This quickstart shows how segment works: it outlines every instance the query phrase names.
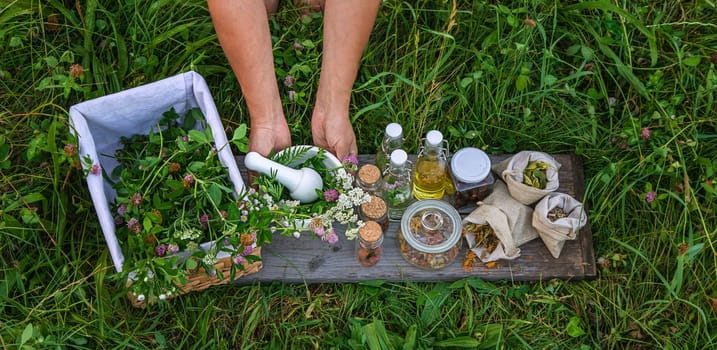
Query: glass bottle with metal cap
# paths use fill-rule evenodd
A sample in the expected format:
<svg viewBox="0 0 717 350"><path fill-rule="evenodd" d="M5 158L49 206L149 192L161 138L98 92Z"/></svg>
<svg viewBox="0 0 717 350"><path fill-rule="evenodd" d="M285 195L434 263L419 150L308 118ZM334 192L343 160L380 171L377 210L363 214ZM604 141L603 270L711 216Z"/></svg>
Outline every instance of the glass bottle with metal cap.
<svg viewBox="0 0 717 350"><path fill-rule="evenodd" d="M418 154L415 166L413 180L413 194L415 198L420 200L427 199L439 199L443 198L445 191L445 184L448 178L447 148L443 147L443 136L441 132L437 130L432 130L427 133L424 144Z"/></svg>
<svg viewBox="0 0 717 350"><path fill-rule="evenodd" d="M389 165L389 160L390 156L393 151L402 147L403 143L403 131L400 124L394 122L386 125L384 136L381 145L379 145L376 157L376 164L383 173Z"/></svg>

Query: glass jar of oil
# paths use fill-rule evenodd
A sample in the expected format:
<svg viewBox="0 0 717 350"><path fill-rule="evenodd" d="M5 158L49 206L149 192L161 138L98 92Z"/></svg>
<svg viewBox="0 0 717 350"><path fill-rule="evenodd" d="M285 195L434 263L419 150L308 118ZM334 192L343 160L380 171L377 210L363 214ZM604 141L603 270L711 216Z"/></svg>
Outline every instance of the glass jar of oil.
<svg viewBox="0 0 717 350"><path fill-rule="evenodd" d="M430 199L435 199L439 200L443 198L448 177L447 147L443 145L444 142L442 133L437 130L431 130L426 135L425 141L418 154L414 170L413 183L413 194L415 198L419 200Z"/></svg>

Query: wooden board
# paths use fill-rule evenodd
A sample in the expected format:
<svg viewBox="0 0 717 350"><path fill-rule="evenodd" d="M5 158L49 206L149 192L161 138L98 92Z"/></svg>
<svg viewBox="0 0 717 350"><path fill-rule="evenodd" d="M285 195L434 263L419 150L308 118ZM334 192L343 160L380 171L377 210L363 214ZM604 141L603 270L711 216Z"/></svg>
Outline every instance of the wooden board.
<svg viewBox="0 0 717 350"><path fill-rule="evenodd" d="M358 264L355 252L355 242L342 239L336 244L331 245L321 240L312 240L307 233L300 239L276 236L271 244L262 247L263 269L257 273L243 277L236 282L243 284L259 282L265 283L280 281L288 283L350 283L368 280L382 280L398 282L407 281L451 281L473 276L488 280L536 281L555 278L567 280L576 280L595 277L596 270L591 229L589 224L581 230L576 240L566 242L559 259L554 259L539 238L521 246L521 257L511 261L501 261L494 267L488 268L478 263L469 273L463 269L462 262L467 250L464 240L459 257L450 265L440 270L429 270L416 267L407 262L400 253L396 235L400 222L391 222L383 244L383 254L376 266L365 268ZM582 162L575 154L558 154L553 156L562 165L559 171L560 186L558 191L569 194L582 201L584 193L584 176ZM372 162L375 157L363 154L359 159L361 163ZM493 163L499 162L510 155L490 156ZM240 168L243 168L243 157L238 157Z"/></svg>

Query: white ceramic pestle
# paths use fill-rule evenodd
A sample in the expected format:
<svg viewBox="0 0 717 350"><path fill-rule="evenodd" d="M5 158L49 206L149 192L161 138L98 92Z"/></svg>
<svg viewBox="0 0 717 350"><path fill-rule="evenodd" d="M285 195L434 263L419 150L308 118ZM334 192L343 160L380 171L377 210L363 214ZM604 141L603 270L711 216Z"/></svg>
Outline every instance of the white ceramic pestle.
<svg viewBox="0 0 717 350"><path fill-rule="evenodd" d="M309 203L315 201L318 197L317 190L323 189L323 182L321 176L313 169L309 168L295 169L281 164L262 156L256 152L250 152L246 154L244 162L247 169L259 172L270 177L274 173L276 174L275 179L283 185L289 191L292 198L303 203Z"/></svg>

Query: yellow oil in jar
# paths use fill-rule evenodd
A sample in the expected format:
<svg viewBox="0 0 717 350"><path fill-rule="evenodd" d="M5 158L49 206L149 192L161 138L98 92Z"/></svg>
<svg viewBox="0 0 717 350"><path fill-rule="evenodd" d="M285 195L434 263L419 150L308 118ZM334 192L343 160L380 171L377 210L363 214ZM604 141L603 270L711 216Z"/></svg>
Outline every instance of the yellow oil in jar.
<svg viewBox="0 0 717 350"><path fill-rule="evenodd" d="M445 160L438 158L429 159L419 158L416 164L414 173L413 190L414 197L419 200L428 199L439 199L443 198L445 191L445 186L448 179Z"/></svg>

